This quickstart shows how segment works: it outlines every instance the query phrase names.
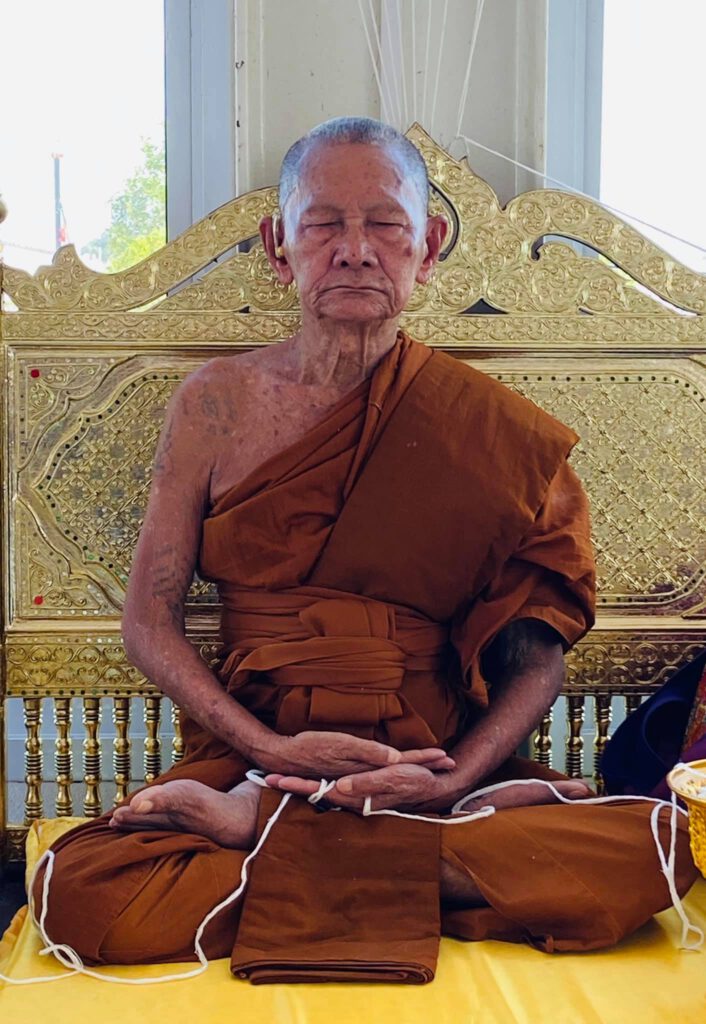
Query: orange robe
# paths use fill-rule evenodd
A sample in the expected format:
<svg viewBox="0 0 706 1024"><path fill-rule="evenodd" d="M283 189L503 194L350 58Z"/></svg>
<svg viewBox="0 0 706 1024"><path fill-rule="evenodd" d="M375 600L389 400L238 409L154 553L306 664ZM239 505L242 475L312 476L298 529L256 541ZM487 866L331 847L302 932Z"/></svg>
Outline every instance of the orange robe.
<svg viewBox="0 0 706 1024"><path fill-rule="evenodd" d="M566 460L577 435L532 404L483 374L401 336L373 373L302 439L258 468L219 500L204 522L198 572L217 583L223 607L218 675L227 691L275 730L335 729L409 748L438 744L450 748L489 701L480 654L500 629L515 618L537 618L550 624L571 646L593 623L594 573L586 497ZM649 828L650 803L600 806L560 805L508 809L480 821L452 826L317 810L299 798L291 800L254 863L246 896L209 924L203 945L209 957L230 955L233 971L254 981L346 978L421 981L433 978L439 932L464 938L527 941L547 951L590 949L614 943L670 903ZM47 927L52 940L69 944L94 963L177 961L193 958L194 933L205 913L236 887L245 852L223 848L201 836L165 831L115 833L104 816L58 840ZM190 777L225 792L243 779L248 763L192 720L183 721L186 757L158 781ZM482 909L439 907L439 859L470 875L488 902ZM688 888L695 875L684 828L679 826L679 887ZM557 775L515 758L493 778ZM261 799L259 832L281 797L268 790Z"/></svg>

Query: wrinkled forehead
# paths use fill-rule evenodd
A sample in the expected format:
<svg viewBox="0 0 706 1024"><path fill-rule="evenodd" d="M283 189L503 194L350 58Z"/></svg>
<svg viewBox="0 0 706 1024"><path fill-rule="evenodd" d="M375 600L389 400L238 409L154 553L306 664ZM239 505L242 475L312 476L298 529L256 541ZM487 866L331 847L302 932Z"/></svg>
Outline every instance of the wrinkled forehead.
<svg viewBox="0 0 706 1024"><path fill-rule="evenodd" d="M297 221L303 211L311 207L327 206L340 209L353 208L366 209L399 206L417 219L426 217L426 205L412 179L403 157L394 147L368 143L313 144L301 161L295 184L285 202L286 218Z"/></svg>

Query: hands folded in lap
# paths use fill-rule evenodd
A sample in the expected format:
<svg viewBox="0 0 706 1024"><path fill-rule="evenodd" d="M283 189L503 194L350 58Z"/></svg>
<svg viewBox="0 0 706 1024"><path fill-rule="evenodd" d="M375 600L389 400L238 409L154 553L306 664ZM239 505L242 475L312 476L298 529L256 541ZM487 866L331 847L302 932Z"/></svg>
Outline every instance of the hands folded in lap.
<svg viewBox="0 0 706 1024"><path fill-rule="evenodd" d="M419 810L446 809L455 799L453 788L448 785L451 770L455 768L455 762L440 747L401 752L385 744L336 732L317 732L311 731L288 737L279 736L272 751L259 764L267 773L266 778L268 785L306 797L317 791L320 779L338 779L338 785L326 796L327 804L355 810L362 809L365 797L373 796L373 809L400 808Z"/></svg>

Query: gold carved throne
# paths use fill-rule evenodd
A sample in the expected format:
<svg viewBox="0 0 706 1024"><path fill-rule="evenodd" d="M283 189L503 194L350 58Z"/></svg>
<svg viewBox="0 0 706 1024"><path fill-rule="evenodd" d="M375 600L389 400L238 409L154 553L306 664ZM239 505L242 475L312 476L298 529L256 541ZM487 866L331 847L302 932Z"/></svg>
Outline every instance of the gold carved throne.
<svg viewBox="0 0 706 1024"><path fill-rule="evenodd" d="M293 333L298 323L296 291L278 286L259 246L252 244L260 217L275 210L276 190L268 187L234 199L136 266L112 276L87 269L68 245L34 275L0 265L0 337L5 383L3 406L2 580L3 586L0 697L0 845L5 859L20 859L26 826L43 815L94 815L127 792L132 777L152 778L183 751L174 710L126 660L120 638L121 605L149 488L151 462L167 399L186 374L212 356L264 345ZM565 769L575 777L584 773L584 714L590 708L598 755L606 742L616 696L630 710L706 643L706 317L706 282L596 203L558 190L523 193L502 209L492 189L414 125L408 133L427 160L436 208L449 218L449 241L432 284L416 289L402 322L413 337L465 359L526 395L575 429L583 438L572 459L590 494L599 568L599 614L596 627L568 656ZM219 609L213 588L195 579L187 603L187 634L207 660L216 652ZM24 711L23 814L7 823L8 776L4 716L21 702ZM552 754L548 715L534 739L535 756L549 764ZM130 720L139 725L143 772L134 769ZM110 753L101 740L101 721L111 716ZM583 255L567 239L589 246L600 258ZM78 739L71 724L81 714L84 729Z"/></svg>

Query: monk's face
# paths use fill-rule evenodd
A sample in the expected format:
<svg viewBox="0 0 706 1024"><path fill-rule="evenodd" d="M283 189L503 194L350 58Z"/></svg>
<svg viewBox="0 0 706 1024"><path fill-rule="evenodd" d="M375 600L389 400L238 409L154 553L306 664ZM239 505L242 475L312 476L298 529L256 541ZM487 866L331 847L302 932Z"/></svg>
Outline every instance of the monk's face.
<svg viewBox="0 0 706 1024"><path fill-rule="evenodd" d="M384 321L398 317L411 295L415 282L425 283L431 275L447 228L443 217L427 217L426 204L394 152L376 145L357 144L316 145L307 156L297 185L288 199L281 228L282 256L276 257L271 225L263 224L263 238L271 263L283 284L296 281L303 309L318 319L346 322Z"/></svg>

